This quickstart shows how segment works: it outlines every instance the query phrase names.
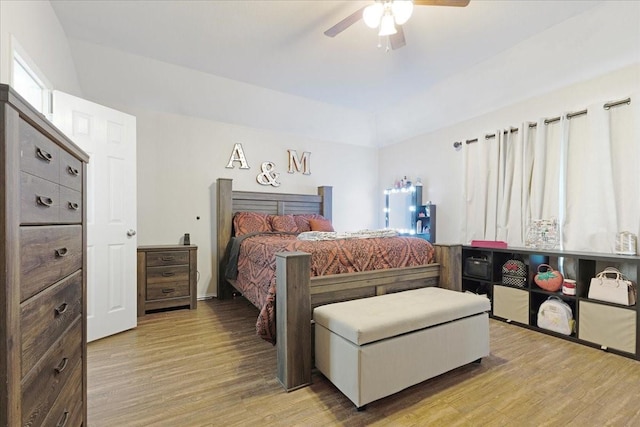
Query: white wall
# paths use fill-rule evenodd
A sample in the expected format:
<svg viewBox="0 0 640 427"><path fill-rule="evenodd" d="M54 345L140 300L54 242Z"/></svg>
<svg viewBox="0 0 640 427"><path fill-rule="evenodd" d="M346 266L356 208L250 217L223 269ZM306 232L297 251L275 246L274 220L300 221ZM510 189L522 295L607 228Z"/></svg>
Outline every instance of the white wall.
<svg viewBox="0 0 640 427"><path fill-rule="evenodd" d="M355 230L376 225L378 200L376 175L377 149L310 139L283 133L249 128L169 113L138 109L127 111L136 116L138 128L137 172L138 188L138 241L139 245L160 244L178 244L184 233L190 233L191 243L198 245L199 296L215 294L216 261L215 208L215 191L216 179L221 177L234 179L234 190L316 194L318 185L333 185L333 223L336 230ZM300 156L305 151L310 152L311 175L287 174L287 149L295 149ZM256 176L260 171L260 165L266 161L274 162L280 175L281 187L262 186L256 182ZM249 165L250 170L240 170L237 162L234 169L225 168L230 158L235 143L241 143Z"/></svg>
<svg viewBox="0 0 640 427"><path fill-rule="evenodd" d="M541 95L445 128L410 139L402 143L382 148L379 153L379 182L380 188L388 187L399 177L406 174L414 180L417 175L423 179L423 200L430 200L437 205L437 241L444 243L467 243L462 241L463 207L463 182L464 168L462 151L456 151L453 147L454 141L465 141L512 126L519 127L523 121L535 121L542 117L555 117L563 113L582 110L592 103L618 100L640 92L640 64L635 64L577 84L571 85L547 94Z"/></svg>
<svg viewBox="0 0 640 427"><path fill-rule="evenodd" d="M0 4L0 83L10 84L10 73L12 58L12 52L11 35L26 52L39 70L43 73L54 88L81 97L82 92L78 81L67 38L53 10L49 1L24 1L2 0Z"/></svg>
<svg viewBox="0 0 640 427"><path fill-rule="evenodd" d="M465 68L425 90L420 90L420 82L416 82L416 95L399 103L390 105L378 113L377 140L399 142L477 117L536 96L605 74L640 62L640 1L621 1L607 0L588 10L535 35L489 59L471 67ZM500 25L487 21L487 25Z"/></svg>

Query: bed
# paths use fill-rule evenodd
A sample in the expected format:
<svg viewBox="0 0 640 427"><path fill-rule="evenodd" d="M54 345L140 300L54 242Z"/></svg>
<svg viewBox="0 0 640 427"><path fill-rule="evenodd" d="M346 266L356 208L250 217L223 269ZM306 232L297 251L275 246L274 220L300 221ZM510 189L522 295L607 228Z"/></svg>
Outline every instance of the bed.
<svg viewBox="0 0 640 427"><path fill-rule="evenodd" d="M275 294L271 295L274 305L270 310L278 314L275 318L276 344L278 356L278 379L286 390L292 390L310 383L312 364L312 311L314 307L329 303L430 286L436 286L457 290L461 289L460 265L461 249L459 245L434 245L434 263L370 271L350 272L311 277L314 263L309 252L298 250L305 245L287 242L282 245L283 251L275 253L272 262L275 266ZM234 215L239 212L251 212L271 215L320 216L332 220L332 187L319 187L316 195L236 191L232 190L232 179L217 179L217 251L218 271L217 296L221 299L228 298L236 292L241 293L237 281L226 277L230 242L232 238ZM261 317L270 315L263 307L258 307Z"/></svg>

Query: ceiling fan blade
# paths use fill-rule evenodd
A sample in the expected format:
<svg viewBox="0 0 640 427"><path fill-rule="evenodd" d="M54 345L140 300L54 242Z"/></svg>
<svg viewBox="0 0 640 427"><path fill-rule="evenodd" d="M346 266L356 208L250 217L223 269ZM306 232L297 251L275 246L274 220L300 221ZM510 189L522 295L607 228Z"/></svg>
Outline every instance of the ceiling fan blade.
<svg viewBox="0 0 640 427"><path fill-rule="evenodd" d="M366 7L366 5L342 20L335 25L324 32L325 36L334 37L338 34L345 30L352 25L362 18L363 12Z"/></svg>
<svg viewBox="0 0 640 427"><path fill-rule="evenodd" d="M463 7L467 6L471 0L414 0L414 5L429 6L444 6Z"/></svg>
<svg viewBox="0 0 640 427"><path fill-rule="evenodd" d="M402 26L400 25L396 25L396 29L397 31L395 34L389 35L389 41L392 49L394 50L399 48L405 46L406 42L405 37Z"/></svg>

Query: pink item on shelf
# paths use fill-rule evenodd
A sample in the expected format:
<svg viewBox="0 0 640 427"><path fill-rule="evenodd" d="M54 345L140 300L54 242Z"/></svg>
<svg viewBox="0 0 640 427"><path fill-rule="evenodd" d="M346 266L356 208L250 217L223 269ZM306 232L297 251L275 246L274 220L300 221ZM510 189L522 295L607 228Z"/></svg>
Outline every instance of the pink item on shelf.
<svg viewBox="0 0 640 427"><path fill-rule="evenodd" d="M499 241L479 240L472 240L471 242L471 246L475 247L494 248L507 248L507 243L503 241Z"/></svg>

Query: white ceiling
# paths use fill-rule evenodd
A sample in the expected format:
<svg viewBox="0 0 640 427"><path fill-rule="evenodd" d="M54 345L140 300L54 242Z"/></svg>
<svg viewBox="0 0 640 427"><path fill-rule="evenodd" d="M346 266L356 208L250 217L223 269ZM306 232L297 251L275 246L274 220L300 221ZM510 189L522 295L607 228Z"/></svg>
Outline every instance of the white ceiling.
<svg viewBox="0 0 640 427"><path fill-rule="evenodd" d="M601 4L603 0L577 1L472 0L467 7L416 6L412 17L404 27L407 45L397 50L386 51L377 47L378 39L375 30L369 29L360 21L334 38L325 37L324 31L370 1L267 0L257 1L107 1L51 0L52 6L69 38L110 48L328 104L375 114L430 90L440 82L493 57L528 39Z"/></svg>

